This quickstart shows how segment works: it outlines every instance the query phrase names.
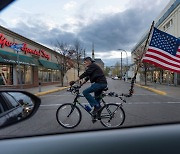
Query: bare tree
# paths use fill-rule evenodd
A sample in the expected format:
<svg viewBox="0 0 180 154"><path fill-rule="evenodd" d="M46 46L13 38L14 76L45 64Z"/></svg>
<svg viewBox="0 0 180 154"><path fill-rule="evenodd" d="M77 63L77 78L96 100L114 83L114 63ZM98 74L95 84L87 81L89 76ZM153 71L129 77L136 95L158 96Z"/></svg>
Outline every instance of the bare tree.
<svg viewBox="0 0 180 154"><path fill-rule="evenodd" d="M85 51L85 47L84 49L79 40L75 40L74 45L74 49L73 47L74 52L74 56L76 60L77 64L78 76L79 78L80 72L80 64L82 56L86 57L84 56L86 55Z"/></svg>
<svg viewBox="0 0 180 154"><path fill-rule="evenodd" d="M61 56L56 56L56 57L58 64L62 67L60 68L61 74L61 83L63 87L64 85L64 84L63 80L65 75L69 68L70 69L72 67L74 67L72 60L72 58L71 60L73 53L74 55L74 50L71 49L73 48L69 45L65 43L61 42L59 42L58 39L55 45L55 51L61 54Z"/></svg>

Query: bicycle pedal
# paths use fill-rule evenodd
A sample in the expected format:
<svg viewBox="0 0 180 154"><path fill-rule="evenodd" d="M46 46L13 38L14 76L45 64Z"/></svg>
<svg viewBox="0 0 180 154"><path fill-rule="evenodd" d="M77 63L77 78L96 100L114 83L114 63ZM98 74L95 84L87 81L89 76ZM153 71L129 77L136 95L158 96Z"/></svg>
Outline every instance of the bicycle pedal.
<svg viewBox="0 0 180 154"><path fill-rule="evenodd" d="M97 117L98 120L101 120L101 117Z"/></svg>
<svg viewBox="0 0 180 154"><path fill-rule="evenodd" d="M96 119L92 119L92 123L94 123L98 121Z"/></svg>

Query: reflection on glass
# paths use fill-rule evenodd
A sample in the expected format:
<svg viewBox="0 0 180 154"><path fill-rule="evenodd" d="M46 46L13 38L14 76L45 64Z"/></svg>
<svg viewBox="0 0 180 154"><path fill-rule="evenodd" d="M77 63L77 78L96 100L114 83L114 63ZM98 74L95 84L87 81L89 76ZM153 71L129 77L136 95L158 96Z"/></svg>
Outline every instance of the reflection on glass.
<svg viewBox="0 0 180 154"><path fill-rule="evenodd" d="M33 110L34 106L34 100L33 100L28 96L20 92L3 92L1 93L0 94L0 127L14 123L19 121L23 119L28 117Z"/></svg>

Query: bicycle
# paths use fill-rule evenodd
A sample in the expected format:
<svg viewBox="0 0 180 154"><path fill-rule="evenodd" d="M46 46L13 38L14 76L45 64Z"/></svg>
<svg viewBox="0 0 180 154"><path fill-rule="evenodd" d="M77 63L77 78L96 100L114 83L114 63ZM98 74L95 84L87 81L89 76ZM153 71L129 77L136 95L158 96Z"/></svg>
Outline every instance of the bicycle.
<svg viewBox="0 0 180 154"><path fill-rule="evenodd" d="M81 87L82 86L76 85L74 85L70 87L68 91L69 91L73 94L75 94L75 97L73 103L66 103L59 106L56 112L56 117L57 121L62 127L67 128L74 128L79 125L82 119L82 114L80 109L77 105L77 104L81 107L92 117L92 121L93 123L97 121L98 120L100 120L101 124L106 127L118 127L124 123L125 119L125 113L122 107L122 103L118 104L112 103L106 103L103 98L106 96L117 97L118 97L125 103L126 101L123 96L128 97L124 95L120 95L113 93L115 92L111 92L107 94L104 92L108 90L106 89L105 88L100 96L99 96L101 100L101 105L103 105L100 111L95 115L92 114L85 106L80 103L78 99L81 97L84 97L79 91Z"/></svg>

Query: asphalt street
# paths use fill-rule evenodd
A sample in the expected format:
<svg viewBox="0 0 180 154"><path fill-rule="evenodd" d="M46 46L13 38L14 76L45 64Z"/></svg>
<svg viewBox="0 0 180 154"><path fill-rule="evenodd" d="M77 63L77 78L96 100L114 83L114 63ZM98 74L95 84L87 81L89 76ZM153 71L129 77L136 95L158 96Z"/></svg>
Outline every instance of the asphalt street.
<svg viewBox="0 0 180 154"><path fill-rule="evenodd" d="M66 129L60 126L56 120L56 111L58 107L62 104L67 103L71 103L75 96L65 90L61 91L57 92L41 96L40 96L42 101L41 105L39 109L35 115L29 119L22 122L6 128L1 129L0 134L1 138L7 137L24 136L38 135L47 134L52 134L83 130L89 130L100 129L105 128L99 121L93 124L91 121L91 117L84 111L82 109L82 120L80 124L76 128L72 129ZM163 123L180 122L180 99L167 96L160 95L137 86L135 86L135 92L133 96L127 99L127 103L122 105L126 115L125 123L120 127L129 127L143 125L161 124ZM111 91L119 94L124 93L128 93L130 87L130 83L117 80L108 79L109 90L107 91L109 92ZM108 97L105 98L106 102L121 103L120 99L116 98ZM87 104L87 101L83 98L81 98L80 101L83 104ZM88 83L82 87L81 91L88 86L91 83Z"/></svg>

